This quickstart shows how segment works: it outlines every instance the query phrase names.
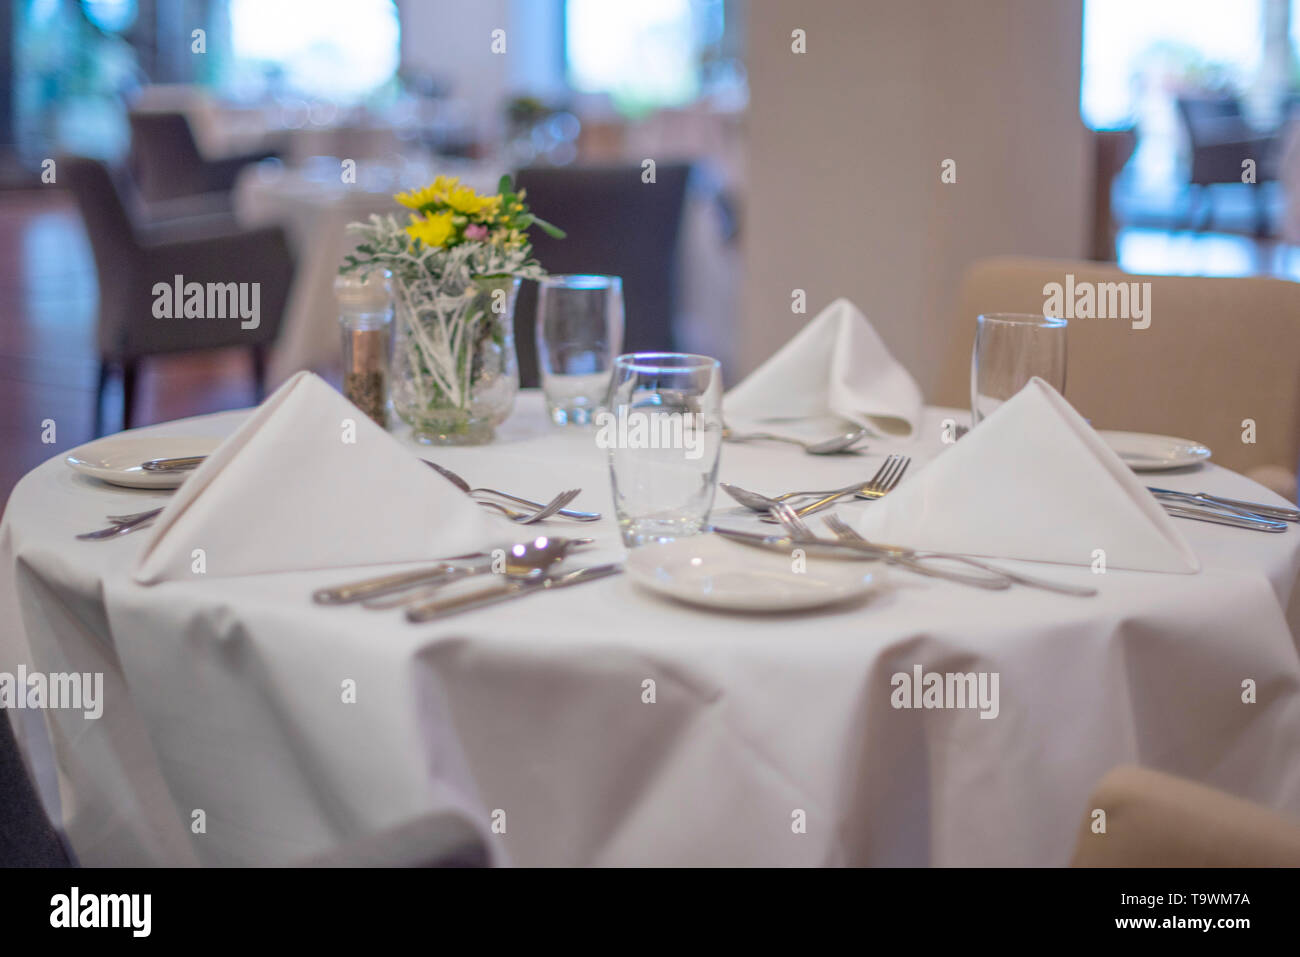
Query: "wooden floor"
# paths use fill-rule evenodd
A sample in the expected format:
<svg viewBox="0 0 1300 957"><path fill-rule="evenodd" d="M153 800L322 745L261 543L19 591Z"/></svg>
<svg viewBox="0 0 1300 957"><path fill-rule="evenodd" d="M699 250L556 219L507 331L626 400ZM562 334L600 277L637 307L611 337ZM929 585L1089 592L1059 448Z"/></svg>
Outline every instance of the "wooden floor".
<svg viewBox="0 0 1300 957"><path fill-rule="evenodd" d="M25 192L0 192L0 502L7 502L11 489L21 476L44 460L92 439L94 392L98 363L95 335L97 287L91 250L77 211L66 194L51 189ZM136 425L251 405L254 397L245 349L146 360L138 384ZM106 399L105 427L108 432L120 430L120 386L115 380ZM54 422L54 443L41 442L46 420Z"/></svg>

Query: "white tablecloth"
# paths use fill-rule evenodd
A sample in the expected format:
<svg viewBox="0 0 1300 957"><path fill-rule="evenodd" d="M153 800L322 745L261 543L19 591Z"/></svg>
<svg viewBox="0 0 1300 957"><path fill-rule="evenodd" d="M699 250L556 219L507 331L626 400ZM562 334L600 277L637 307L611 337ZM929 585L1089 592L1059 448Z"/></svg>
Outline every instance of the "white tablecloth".
<svg viewBox="0 0 1300 957"><path fill-rule="evenodd" d="M0 530L0 671L104 671L106 707L98 722L64 711L17 712L27 751L39 770L48 723L59 776L42 775L46 793L83 863L287 863L439 807L458 806L485 830L504 820L495 850L516 864L834 864L1063 865L1092 787L1109 767L1127 761L1183 775L1292 813L1300 813L1300 661L1284 613L1300 564L1300 529L1273 536L1193 522L1177 523L1205 564L1195 577L1033 565L1033 571L1101 587L1101 596L1085 601L1022 588L994 593L892 571L886 591L864 605L801 616L723 616L672 604L643 592L623 576L415 627L395 614L311 605L311 589L361 576L354 570L134 585L128 571L144 534L93 544L72 539L110 514L145 508L164 494L109 488L77 475L53 458L16 486ZM535 393L526 394L492 446L436 450L436 458L477 482L538 497L581 484L578 506L612 512L606 467L588 432L550 430ZM763 490L836 486L874 471L885 444L864 459L814 459L782 446L725 446L720 478ZM969 710L894 710L890 676L919 664L927 671L1000 673L1000 715L990 721ZM1266 490L1212 465L1191 474L1161 476L1161 485L1273 500ZM245 413L229 413L153 427L157 434L228 434ZM940 410L930 410L920 438L905 448L921 463L939 453ZM622 553L612 520L596 525L592 562ZM340 686L356 681L356 704L342 704ZM206 833L191 833L196 808L206 812ZM1257 703L1242 703L1243 680L1257 686ZM721 500L714 521L740 521ZM645 680L655 681L656 702L643 702ZM791 827L802 810L807 832Z"/></svg>

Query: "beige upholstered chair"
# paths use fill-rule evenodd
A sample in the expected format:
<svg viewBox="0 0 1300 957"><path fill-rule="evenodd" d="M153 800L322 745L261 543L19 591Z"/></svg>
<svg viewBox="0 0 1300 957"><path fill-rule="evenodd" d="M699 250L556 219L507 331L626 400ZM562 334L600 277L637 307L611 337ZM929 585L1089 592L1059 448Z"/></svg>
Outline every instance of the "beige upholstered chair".
<svg viewBox="0 0 1300 957"><path fill-rule="evenodd" d="M1086 867L1171 867L1300 866L1300 822L1235 796L1170 775L1133 766L1120 766L1108 772L1091 795L1078 833L1072 865ZM1104 834L1093 829L1098 808L1106 813Z"/></svg>
<svg viewBox="0 0 1300 957"><path fill-rule="evenodd" d="M1295 474L1300 457L1300 284L1279 279L1154 276L1123 273L1112 264L1006 257L976 261L965 273L936 403L965 408L970 406L970 362L977 314L984 312L1043 313L1048 283L1065 284L1068 273L1075 283L1150 283L1150 326L1140 330L1121 318L1078 318L1069 320L1066 397L1096 428L1166 434L1202 441L1212 449L1215 462L1250 475L1294 502L1297 494ZM1254 420L1254 444L1243 441L1246 419Z"/></svg>

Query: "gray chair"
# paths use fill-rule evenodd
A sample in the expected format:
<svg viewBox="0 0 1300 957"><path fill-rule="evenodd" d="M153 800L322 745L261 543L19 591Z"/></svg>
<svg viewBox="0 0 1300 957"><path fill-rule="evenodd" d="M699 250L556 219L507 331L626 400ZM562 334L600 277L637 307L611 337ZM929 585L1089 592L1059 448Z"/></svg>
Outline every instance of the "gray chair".
<svg viewBox="0 0 1300 957"><path fill-rule="evenodd" d="M199 149L186 116L180 112L130 111L131 144L128 165L143 198L150 201L215 192L229 193L240 171L248 164L277 156L275 150L265 150L213 160L204 159Z"/></svg>
<svg viewBox="0 0 1300 957"><path fill-rule="evenodd" d="M66 156L58 162L59 177L75 197L91 241L99 284L98 339L100 362L95 411L95 434L102 434L103 397L111 371L120 368L123 380L123 428L132 427L136 377L142 358L161 354L227 347L246 347L251 351L253 377L258 401L262 396L266 351L276 336L288 297L293 265L287 240L279 227L240 230L221 217L147 225L133 222L108 169L96 160ZM243 329L238 315L173 318L155 318L155 283L173 284L178 274L186 285L194 281L209 289L209 284L257 283L259 306L258 327ZM214 313L222 310L224 296L204 300Z"/></svg>
<svg viewBox="0 0 1300 957"><path fill-rule="evenodd" d="M1201 214L1196 224L1198 229L1209 227L1213 209L1208 189L1219 184L1243 185L1243 161L1249 159L1256 162L1256 183L1252 186L1255 203L1257 237L1268 235L1268 219L1264 193L1260 186L1277 179L1277 166L1280 149L1278 137L1257 132L1245 121L1238 98L1232 96L1178 96L1176 104L1188 137L1191 154L1190 182L1201 198Z"/></svg>
<svg viewBox="0 0 1300 957"><path fill-rule="evenodd" d="M526 201L538 216L566 230L565 239L553 239L535 228L531 234L535 256L551 274L590 273L622 276L625 313L624 352L673 350L674 344L672 327L676 304L676 265L686 189L691 167L687 164L658 164L654 183L643 183L641 165L590 167L535 167L518 171L516 185L527 190ZM516 339L522 385L529 388L538 382L535 336L537 288L535 283L524 283L516 309Z"/></svg>

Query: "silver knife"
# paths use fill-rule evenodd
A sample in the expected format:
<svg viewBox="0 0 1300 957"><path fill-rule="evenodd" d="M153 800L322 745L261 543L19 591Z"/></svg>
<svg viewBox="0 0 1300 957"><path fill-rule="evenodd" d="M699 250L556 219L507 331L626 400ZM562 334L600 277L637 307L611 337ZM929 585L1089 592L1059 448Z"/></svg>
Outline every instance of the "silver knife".
<svg viewBox="0 0 1300 957"><path fill-rule="evenodd" d="M918 573L987 589L1002 589L1013 583L1077 597L1091 597L1097 594L1096 588L1052 581L990 564L974 556L915 549L879 543L811 538L795 540L787 537L766 536L713 526L711 531L743 543L786 552L794 548L804 549L807 554L838 558L855 557L862 560L882 560L892 564L898 564ZM946 567L927 564L926 559L952 560L965 563L989 575L967 575Z"/></svg>
<svg viewBox="0 0 1300 957"><path fill-rule="evenodd" d="M795 541L787 535L767 534L712 526L707 530L724 537L745 544L787 553L794 548L802 549L810 556L831 558L843 560L885 560L890 556L887 549L863 543L822 540Z"/></svg>
<svg viewBox="0 0 1300 957"><path fill-rule="evenodd" d="M399 591L452 576L461 567L443 561L437 565L416 571L392 574L314 591L311 597L315 603L328 605L349 604ZM468 555L458 557L464 560L484 560L491 556Z"/></svg>
<svg viewBox="0 0 1300 957"><path fill-rule="evenodd" d="M166 458L150 460L142 463L141 468L146 471L155 472L187 471L197 468L205 460L206 456L191 456L187 457Z"/></svg>
<svg viewBox="0 0 1300 957"><path fill-rule="evenodd" d="M1203 492L1192 493L1148 487L1149 491L1159 498L1182 499L1225 506L1234 509L1240 509L1261 517L1283 521L1300 523L1300 510L1296 509L1222 497Z"/></svg>
<svg viewBox="0 0 1300 957"><path fill-rule="evenodd" d="M1000 571L990 570L988 575L968 575L955 570L927 565L909 549L873 543L812 538L795 540L785 536L769 536L713 526L710 531L747 545L788 553L793 549L799 549L810 556L840 559L877 560L906 567L920 574L941 578L972 586L995 590L1006 589L1012 582L1012 578Z"/></svg>
<svg viewBox="0 0 1300 957"><path fill-rule="evenodd" d="M1211 506L1202 503L1195 505L1186 505L1167 500L1162 503L1166 512L1172 516L1252 530L1276 533L1285 532L1288 527L1286 523L1252 515L1236 510L1227 510L1223 507Z"/></svg>
<svg viewBox="0 0 1300 957"><path fill-rule="evenodd" d="M477 552L443 559L438 564L415 571L398 573L364 579L337 586L319 589L312 593L312 598L316 603L330 605L352 603L406 589L427 582L438 580L462 566L451 564L457 562L480 561L491 559L491 552Z"/></svg>
<svg viewBox="0 0 1300 957"><path fill-rule="evenodd" d="M312 593L313 601L319 604L335 605L353 603L403 590L428 582L438 581L452 574L462 574L466 570L464 565L452 563L479 562L493 558L493 552L489 550L448 557L440 560L436 565L418 570L369 578L317 590ZM563 540L573 546L591 545L595 540L589 537ZM498 547L510 548L512 543Z"/></svg>
<svg viewBox="0 0 1300 957"><path fill-rule="evenodd" d="M552 589L567 587L622 573L624 567L616 562L549 575L536 580L515 580L491 589L482 589L466 594L453 597L437 599L408 609L406 613L407 620L414 623L421 623Z"/></svg>

